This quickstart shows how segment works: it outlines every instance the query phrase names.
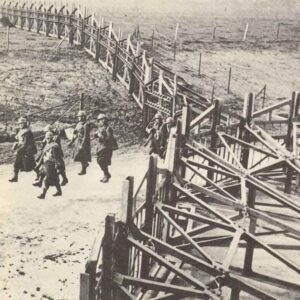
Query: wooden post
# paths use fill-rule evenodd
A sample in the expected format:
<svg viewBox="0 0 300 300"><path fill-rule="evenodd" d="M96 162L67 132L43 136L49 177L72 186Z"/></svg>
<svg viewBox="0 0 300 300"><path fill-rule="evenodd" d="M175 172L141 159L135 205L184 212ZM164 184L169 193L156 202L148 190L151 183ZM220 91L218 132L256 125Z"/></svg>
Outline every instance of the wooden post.
<svg viewBox="0 0 300 300"><path fill-rule="evenodd" d="M99 42L100 32L100 28L97 28L97 31L95 41L95 62L99 63L97 62L99 62L100 52L100 46Z"/></svg>
<svg viewBox="0 0 300 300"><path fill-rule="evenodd" d="M255 95L251 93L246 95L244 103L244 109L243 113L244 123L242 124L252 127L252 116L254 111L254 107ZM248 240L247 243L246 253L245 254L244 267L243 271L246 276L252 273L252 266L253 256L255 244L252 240ZM256 188L250 185L248 188L247 206L251 208L255 208ZM244 168L248 170L250 149L246 148L243 148L241 154L241 163ZM246 143L250 143L250 135L247 130L246 132L243 128L241 134L240 132L241 137ZM249 233L255 233L256 223L256 219L251 217L249 227Z"/></svg>
<svg viewBox="0 0 300 300"><path fill-rule="evenodd" d="M46 15L46 22L45 20L46 26L46 35L48 38L50 30L49 13L49 10L51 7L48 9L47 8Z"/></svg>
<svg viewBox="0 0 300 300"><path fill-rule="evenodd" d="M80 276L80 296L79 300L91 300L90 295L90 275L86 273L81 273Z"/></svg>
<svg viewBox="0 0 300 300"><path fill-rule="evenodd" d="M151 39L151 51L153 51L154 47L154 30L153 28Z"/></svg>
<svg viewBox="0 0 300 300"><path fill-rule="evenodd" d="M231 300L239 300L240 298L239 299L240 293L240 289L236 288L232 288L230 299Z"/></svg>
<svg viewBox="0 0 300 300"><path fill-rule="evenodd" d="M10 28L11 27L7 26L7 54L9 52L10 44Z"/></svg>
<svg viewBox="0 0 300 300"><path fill-rule="evenodd" d="M277 30L276 39L278 40L279 39L280 29L281 24L280 21L277 25Z"/></svg>
<svg viewBox="0 0 300 300"><path fill-rule="evenodd" d="M87 12L86 14L86 7L84 10L84 15L82 19L81 30L81 45L80 45L83 50L85 46L85 24Z"/></svg>
<svg viewBox="0 0 300 300"><path fill-rule="evenodd" d="M214 41L215 38L217 26L215 25L214 25L212 33L212 38Z"/></svg>
<svg viewBox="0 0 300 300"><path fill-rule="evenodd" d="M85 107L84 102L85 98L84 100L84 95L85 94L81 93L80 98L80 110L84 110Z"/></svg>
<svg viewBox="0 0 300 300"><path fill-rule="evenodd" d="M133 209L134 205L133 201L134 201L133 197L134 183L134 177L128 176L125 181L123 181L121 209L120 221L126 224L128 224L132 221Z"/></svg>
<svg viewBox="0 0 300 300"><path fill-rule="evenodd" d="M199 58L198 73L199 78L201 75L201 71L202 57L202 53L200 53Z"/></svg>
<svg viewBox="0 0 300 300"><path fill-rule="evenodd" d="M214 84L212 88L211 99L211 103L213 103L214 99L215 88Z"/></svg>
<svg viewBox="0 0 300 300"><path fill-rule="evenodd" d="M295 92L293 92L291 101L290 105L290 109L288 121L288 128L285 142L286 144L286 149L291 152L293 151L293 136L292 132L293 128L293 120L295 116L296 112L298 94ZM290 194L292 189L293 169L289 166L286 170L286 178L284 192Z"/></svg>
<svg viewBox="0 0 300 300"><path fill-rule="evenodd" d="M60 39L61 35L61 31L60 16L60 11L58 11L57 13L56 11L55 17L57 18L55 18L57 21L57 38Z"/></svg>
<svg viewBox="0 0 300 300"><path fill-rule="evenodd" d="M250 239L247 241L247 245L245 254L244 265L243 274L245 275L249 275L253 272L252 267L253 257L255 246L255 242ZM250 186L248 192L247 206L250 208L254 208L255 206L256 190L254 187ZM249 227L249 232L253 234L255 233L256 225L256 218L252 217L251 216Z"/></svg>
<svg viewBox="0 0 300 300"><path fill-rule="evenodd" d="M211 137L210 150L215 153L216 153L216 149L218 140L217 131L217 126L218 126L220 122L220 118L222 106L220 101L219 100L215 100L215 107L213 113L213 117L211 129ZM211 180L213 180L214 176L214 172L211 170L210 169L207 173L207 177ZM212 162L208 165L213 166Z"/></svg>
<svg viewBox="0 0 300 300"><path fill-rule="evenodd" d="M243 37L243 41L246 41L248 31L249 25L249 23L247 23L246 26Z"/></svg>
<svg viewBox="0 0 300 300"><path fill-rule="evenodd" d="M72 21L73 16L73 12L71 12L71 14L69 16L69 44L72 45L73 45L74 37L73 22L72 23L73 19Z"/></svg>
<svg viewBox="0 0 300 300"><path fill-rule="evenodd" d="M227 92L230 93L230 89L231 79L232 73L232 69L230 66L229 72L228 83Z"/></svg>
<svg viewBox="0 0 300 300"><path fill-rule="evenodd" d="M178 33L179 23L177 23L175 32L174 47L174 60L176 60L177 48L177 39Z"/></svg>
<svg viewBox="0 0 300 300"><path fill-rule="evenodd" d="M119 46L119 42L116 41L114 57L113 62L113 66L112 77L113 81L116 81L117 77L118 65L118 60Z"/></svg>
<svg viewBox="0 0 300 300"><path fill-rule="evenodd" d="M156 188L157 174L157 158L153 156L150 156L147 177L147 181L145 207L146 212L145 213L145 221L143 229L145 232L151 235L152 233L153 226L154 208L154 197ZM142 258L141 271L141 277L146 279L149 275L150 265L150 259L148 255L143 254Z"/></svg>
<svg viewBox="0 0 300 300"><path fill-rule="evenodd" d="M244 107L243 116L244 120L243 124L246 125L246 124L250 127L252 127L252 115L254 111L254 103L255 97L253 93L251 93L246 95L244 103ZM248 164L250 149L248 148L243 148L241 152L241 162L242 166L246 169L248 168ZM245 142L249 143L250 141L250 137L249 132L244 130L244 128L241 128L242 132L240 132L240 138L244 140Z"/></svg>
<svg viewBox="0 0 300 300"><path fill-rule="evenodd" d="M102 266L102 270L101 293L101 299L106 300L113 300L113 293L112 295L113 289L112 283L113 271L113 263L114 265L113 256L113 244L115 232L115 219L114 215L107 215L105 221L105 233L103 239L103 245Z"/></svg>
<svg viewBox="0 0 300 300"><path fill-rule="evenodd" d="M177 98L177 76L178 75L174 74L174 89L173 96L172 111L172 116L174 116L176 112Z"/></svg>
<svg viewBox="0 0 300 300"><path fill-rule="evenodd" d="M266 94L266 89L267 85L265 84L263 93L263 97L262 108L266 107L265 106Z"/></svg>

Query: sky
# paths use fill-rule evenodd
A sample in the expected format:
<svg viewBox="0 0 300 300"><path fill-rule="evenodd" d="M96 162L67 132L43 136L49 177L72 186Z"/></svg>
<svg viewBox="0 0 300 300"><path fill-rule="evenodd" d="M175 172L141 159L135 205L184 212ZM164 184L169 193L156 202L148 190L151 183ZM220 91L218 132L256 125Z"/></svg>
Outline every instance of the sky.
<svg viewBox="0 0 300 300"><path fill-rule="evenodd" d="M291 17L300 16L300 0L76 0L76 2L89 7L104 10L109 10L122 12L125 11L148 13L159 12L177 14L194 14L208 16L221 16L226 17L239 16L256 17L254 16Z"/></svg>

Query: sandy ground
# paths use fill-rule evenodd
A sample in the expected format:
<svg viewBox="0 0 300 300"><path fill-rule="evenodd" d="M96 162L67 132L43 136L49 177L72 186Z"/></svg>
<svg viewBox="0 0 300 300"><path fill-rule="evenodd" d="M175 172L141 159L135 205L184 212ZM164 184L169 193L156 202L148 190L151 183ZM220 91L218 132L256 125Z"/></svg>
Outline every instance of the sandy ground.
<svg viewBox="0 0 300 300"><path fill-rule="evenodd" d="M79 298L79 273L84 271L84 266L97 231L103 232L104 219L107 213L119 213L122 181L128 176L135 175L136 186L141 181L147 166L147 156L140 152L129 154L116 154L111 168L112 178L108 184L99 183L100 172L95 160L89 168L86 177L78 176L79 165L72 164L67 166L69 184L63 188L63 196L59 198L51 197L55 189L50 189L45 200L35 198L41 191L31 185L34 177L33 173L21 174L19 182L15 184L6 182L11 170L11 165L2 165L0 175L0 299L6 300L37 299L74 300Z"/></svg>

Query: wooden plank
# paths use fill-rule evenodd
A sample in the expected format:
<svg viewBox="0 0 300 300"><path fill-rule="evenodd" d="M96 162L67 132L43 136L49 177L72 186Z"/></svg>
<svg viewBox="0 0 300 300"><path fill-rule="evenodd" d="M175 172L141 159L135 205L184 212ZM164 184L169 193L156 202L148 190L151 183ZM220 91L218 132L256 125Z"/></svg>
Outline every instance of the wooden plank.
<svg viewBox="0 0 300 300"><path fill-rule="evenodd" d="M117 273L118 274L114 275L122 278L122 283L125 284L137 286L146 288L146 289L158 291L170 292L187 296L195 296L200 298L201 299L208 299L208 296L202 289L200 290L195 289L176 285L168 284L164 282L160 282L156 281L137 278L129 276L125 276L121 274ZM116 279L117 282L120 279Z"/></svg>
<svg viewBox="0 0 300 300"><path fill-rule="evenodd" d="M90 300L90 275L86 273L81 273L80 276L80 300Z"/></svg>

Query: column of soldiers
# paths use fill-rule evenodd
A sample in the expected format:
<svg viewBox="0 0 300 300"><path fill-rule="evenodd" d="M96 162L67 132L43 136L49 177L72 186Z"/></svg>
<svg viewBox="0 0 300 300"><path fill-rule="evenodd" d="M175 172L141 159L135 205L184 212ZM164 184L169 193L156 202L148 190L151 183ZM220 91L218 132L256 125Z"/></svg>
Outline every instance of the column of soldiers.
<svg viewBox="0 0 300 300"><path fill-rule="evenodd" d="M161 158L165 158L168 142L170 132L171 128L175 126L175 123L173 118L172 117L168 117L165 121L163 121L163 117L160 113L156 113L154 117L152 122L147 126L146 131L149 135L147 140L145 144L145 146L149 145L149 154L156 154L160 156Z"/></svg>
<svg viewBox="0 0 300 300"><path fill-rule="evenodd" d="M56 193L52 196L62 196L62 191L61 186L67 185L68 181L66 174L63 151L61 145L61 140L65 132L56 128L51 125L47 125L44 130L45 135L40 152L36 161L34 156L38 153L33 134L27 120L23 117L18 120L19 131L16 136L16 142L13 146L13 151L15 151L14 173L13 177L8 181L13 182L18 182L19 172L22 171L28 172L35 171L37 175L36 181L33 185L38 187L42 187L42 192L37 198L44 199L50 186L56 187ZM111 177L108 169L110 165L113 151L118 148L116 140L113 134L113 130L109 125L108 119L106 115L100 114L97 119L98 123L94 138L98 140L97 147L97 161L103 173L103 177L100 181L106 184ZM78 111L78 121L73 132L73 137L67 146L74 146L73 157L75 162L81 162L81 170L77 175L85 175L88 166L91 161L91 129L93 122L88 122L85 111ZM60 183L59 176L63 177Z"/></svg>

